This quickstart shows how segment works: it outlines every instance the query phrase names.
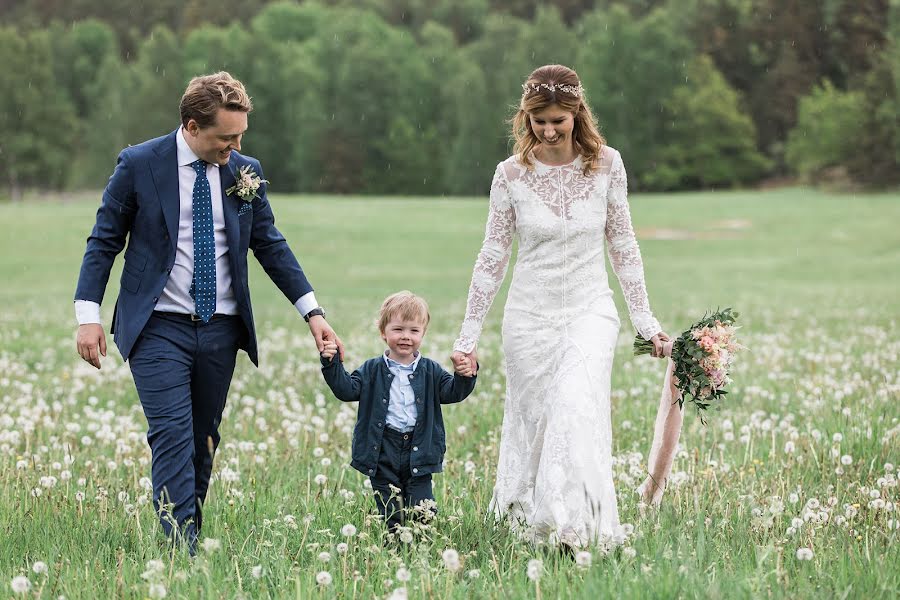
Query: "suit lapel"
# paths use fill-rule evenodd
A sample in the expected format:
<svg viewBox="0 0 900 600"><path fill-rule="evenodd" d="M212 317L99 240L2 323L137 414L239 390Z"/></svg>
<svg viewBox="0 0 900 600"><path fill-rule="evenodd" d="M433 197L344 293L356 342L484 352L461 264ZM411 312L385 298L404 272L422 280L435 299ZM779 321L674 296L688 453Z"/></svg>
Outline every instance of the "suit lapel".
<svg viewBox="0 0 900 600"><path fill-rule="evenodd" d="M226 190L235 185L234 173L237 167L233 155L227 165L220 167L220 176L221 194L223 205L223 211L226 233L226 238L230 254L234 258L237 256L240 238L240 226L238 214L239 203L236 196L226 194Z"/></svg>
<svg viewBox="0 0 900 600"><path fill-rule="evenodd" d="M159 145L155 150L157 157L150 166L152 176L161 206L169 237L170 243L174 250L177 243L180 214L180 207L179 184L176 143L176 131L162 139Z"/></svg>

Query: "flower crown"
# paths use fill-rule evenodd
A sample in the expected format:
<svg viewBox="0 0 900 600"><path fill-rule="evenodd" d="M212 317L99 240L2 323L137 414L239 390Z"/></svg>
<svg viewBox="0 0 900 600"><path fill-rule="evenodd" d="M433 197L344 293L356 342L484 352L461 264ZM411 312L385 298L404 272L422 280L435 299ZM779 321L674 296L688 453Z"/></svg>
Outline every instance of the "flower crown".
<svg viewBox="0 0 900 600"><path fill-rule="evenodd" d="M566 84L526 83L522 85L523 91L523 97L533 92L538 92L542 87L550 92L554 92L558 90L577 97L581 97L583 92L582 86L580 83L576 86Z"/></svg>

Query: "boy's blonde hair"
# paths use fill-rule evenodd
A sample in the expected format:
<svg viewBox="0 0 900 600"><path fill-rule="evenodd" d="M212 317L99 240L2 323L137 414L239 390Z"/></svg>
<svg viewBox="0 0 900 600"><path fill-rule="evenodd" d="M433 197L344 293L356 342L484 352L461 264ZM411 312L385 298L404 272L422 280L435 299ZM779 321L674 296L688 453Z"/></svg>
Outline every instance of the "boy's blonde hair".
<svg viewBox="0 0 900 600"><path fill-rule="evenodd" d="M395 316L401 320L415 320L423 322L426 329L430 321L430 315L427 303L424 299L407 290L403 290L387 297L381 307L379 317L379 329L383 334L387 325Z"/></svg>

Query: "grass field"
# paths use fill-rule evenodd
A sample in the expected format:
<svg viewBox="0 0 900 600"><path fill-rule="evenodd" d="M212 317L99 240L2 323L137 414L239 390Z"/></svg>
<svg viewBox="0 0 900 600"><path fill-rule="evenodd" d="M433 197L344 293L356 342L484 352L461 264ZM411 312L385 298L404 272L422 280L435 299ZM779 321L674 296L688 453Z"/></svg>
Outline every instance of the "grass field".
<svg viewBox="0 0 900 600"><path fill-rule="evenodd" d="M347 466L355 407L335 401L321 379L314 347L304 322L254 263L250 274L263 363L257 371L242 353L228 400L204 526L207 547L194 562L166 553L148 497L149 457L142 414L128 369L113 346L98 373L75 355L72 294L99 193L54 203L0 204L0 465L0 597L14 596L14 583L33 597L379 598L406 593L412 598L889 598L900 588L900 499L896 467L900 460L900 234L900 195L831 195L806 189L633 196L632 203L653 309L670 334L686 326L710 308L732 306L741 312L743 344L727 406L703 424L689 411L671 484L660 510L639 514L633 489L643 477L664 363L628 355L633 333L613 277L623 324L613 373L613 421L616 482L622 519L636 527L626 546L606 555L595 549L589 568L517 540L485 516L493 485L503 404L504 382L499 332L504 293L494 303L479 350L482 369L474 396L446 409L448 449L445 472L434 478L440 516L410 544L386 550L363 477ZM347 362L352 366L382 350L373 319L384 295L408 288L428 298L434 316L422 351L448 366L484 224L485 199L274 197L277 218L347 346ZM108 329L121 264L118 260L102 312ZM458 550L463 566L456 573L444 567L443 550ZM531 559L543 561L538 582L525 576ZM355 536L342 534L345 524L355 525Z"/></svg>

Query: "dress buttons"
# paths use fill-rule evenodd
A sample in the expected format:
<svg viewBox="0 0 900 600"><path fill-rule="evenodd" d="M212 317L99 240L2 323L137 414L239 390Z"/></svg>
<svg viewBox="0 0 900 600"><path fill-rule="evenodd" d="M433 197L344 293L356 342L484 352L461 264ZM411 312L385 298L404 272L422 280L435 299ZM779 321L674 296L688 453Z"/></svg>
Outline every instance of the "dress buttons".
<svg viewBox="0 0 900 600"><path fill-rule="evenodd" d="M389 401L385 398L383 398L382 401L385 404Z"/></svg>
<svg viewBox="0 0 900 600"><path fill-rule="evenodd" d="M418 451L418 447L417 446L413 446L412 450L414 451Z"/></svg>
<svg viewBox="0 0 900 600"><path fill-rule="evenodd" d="M418 468L413 468L412 471L414 473L418 473Z"/></svg>
<svg viewBox="0 0 900 600"><path fill-rule="evenodd" d="M368 472L370 475L374 473L374 469L370 469L372 468L368 469Z"/></svg>

